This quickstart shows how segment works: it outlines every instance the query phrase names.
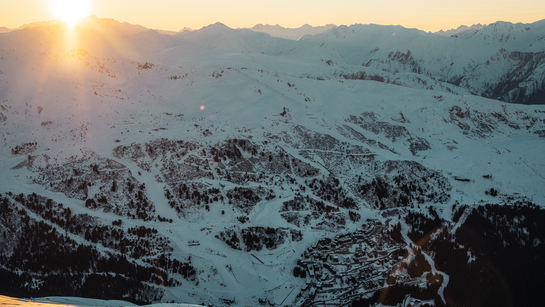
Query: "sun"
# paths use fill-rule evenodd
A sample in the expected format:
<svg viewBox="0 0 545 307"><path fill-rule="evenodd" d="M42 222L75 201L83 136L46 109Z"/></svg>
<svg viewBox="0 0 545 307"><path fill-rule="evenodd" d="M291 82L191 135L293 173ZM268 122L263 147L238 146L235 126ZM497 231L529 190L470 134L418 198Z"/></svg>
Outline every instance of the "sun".
<svg viewBox="0 0 545 307"><path fill-rule="evenodd" d="M82 18L89 14L89 0L51 0L51 7L56 16L66 22L71 28Z"/></svg>

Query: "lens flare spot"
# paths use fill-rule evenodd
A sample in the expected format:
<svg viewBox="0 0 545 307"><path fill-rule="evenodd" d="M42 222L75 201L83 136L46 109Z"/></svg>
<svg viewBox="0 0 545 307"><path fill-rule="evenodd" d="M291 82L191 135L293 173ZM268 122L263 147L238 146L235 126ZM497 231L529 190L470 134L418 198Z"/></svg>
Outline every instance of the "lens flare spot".
<svg viewBox="0 0 545 307"><path fill-rule="evenodd" d="M205 108L204 104L203 106L202 104L200 107L200 110L204 110Z"/></svg>

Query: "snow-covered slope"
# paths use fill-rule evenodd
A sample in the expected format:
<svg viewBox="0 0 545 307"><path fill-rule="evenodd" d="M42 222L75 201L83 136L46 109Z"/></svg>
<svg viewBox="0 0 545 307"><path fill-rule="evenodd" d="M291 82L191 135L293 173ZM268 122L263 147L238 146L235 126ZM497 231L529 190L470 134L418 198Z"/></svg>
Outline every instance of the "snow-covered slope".
<svg viewBox="0 0 545 307"><path fill-rule="evenodd" d="M71 33L61 25L19 30L0 35L0 238L0 269L3 294L22 297L71 296L129 300L135 303L164 302L244 306L268 303L285 306L327 305L331 300L342 306L379 293L395 278L396 289L426 288L435 302L466 298L455 291L464 281L439 258L445 246L472 245L456 230L474 227L482 216L504 223L496 207L478 207L478 203L503 204L517 209L530 207L538 218L545 203L543 150L545 133L545 106L512 104L471 95L472 90L512 72L506 62L513 61L511 50L497 60L495 74L487 74L483 64L499 47L474 37L446 37L398 27L366 25L340 26L297 42L215 24L199 30L166 36L152 30L123 35L81 27ZM539 237L518 232L506 239L521 250L543 242L531 219L509 212L518 218L497 231L501 234L520 225ZM487 257L474 245L453 261ZM534 53L525 78L538 77L541 67ZM459 83L452 81L473 66L475 70ZM541 83L513 85L543 90ZM429 294L410 296L418 300L429 300ZM429 231L440 234L422 243ZM474 271L483 268L477 259Z"/></svg>
<svg viewBox="0 0 545 307"><path fill-rule="evenodd" d="M359 71L356 77L362 74L378 76L390 83L396 83L390 80L398 77L404 86L408 80L418 77L427 88L439 88L434 84L424 80L428 78L440 83L446 83L450 91L459 92L454 87L460 87L473 94L509 102L529 104L541 104L545 101L543 95L544 69L543 21L530 24L513 24L498 22L487 26L476 32L466 35L462 32L455 37L445 37L397 26L355 25L349 27L341 26L301 41L291 52L310 57L319 56L339 66L336 75L354 75L355 70Z"/></svg>
<svg viewBox="0 0 545 307"><path fill-rule="evenodd" d="M460 32L457 37L481 41L487 44L491 44L498 48L503 48L512 52L516 51L523 52L543 52L545 48L545 41L543 35L545 28L545 20L541 20L530 24L519 23L515 24L500 21L490 24L475 32L474 31Z"/></svg>

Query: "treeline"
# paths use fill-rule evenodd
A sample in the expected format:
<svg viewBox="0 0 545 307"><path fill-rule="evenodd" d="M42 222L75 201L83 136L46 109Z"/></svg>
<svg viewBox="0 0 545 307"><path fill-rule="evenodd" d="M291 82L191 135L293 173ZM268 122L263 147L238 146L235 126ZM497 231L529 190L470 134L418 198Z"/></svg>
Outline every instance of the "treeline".
<svg viewBox="0 0 545 307"><path fill-rule="evenodd" d="M234 249L241 250L244 248L245 251L260 251L264 247L270 250L275 249L281 244L285 243L287 238L293 242L301 241L303 237L302 232L299 230L255 226L257 227L249 227L237 231L231 228L220 232L216 237L224 242Z"/></svg>
<svg viewBox="0 0 545 307"><path fill-rule="evenodd" d="M340 184L339 179L333 176L329 176L323 180L319 179L307 180L306 183L310 188L314 194L326 201L334 203L341 207L349 209L354 209L359 207L356 204L355 200L347 195L345 190Z"/></svg>
<svg viewBox="0 0 545 307"><path fill-rule="evenodd" d="M482 306L539 306L544 301L541 295L545 285L545 209L528 202L518 202L513 205L490 204L461 210L471 210L465 221L456 231L454 235L445 228L426 248L434 253L437 269L446 273L451 278L445 292L445 297L449 305Z"/></svg>
<svg viewBox="0 0 545 307"><path fill-rule="evenodd" d="M120 299L142 304L160 300L162 293L159 287L175 287L181 285L181 278L192 281L196 280L196 271L190 260L180 261L170 256L168 242L162 242L156 230L144 227L129 228L126 232L121 228L122 220L114 221L113 226L101 225L91 217L84 215L74 215L60 204L36 195L9 195L0 196L0 235L3 240L0 246L0 294L19 297L62 296L77 296L104 299ZM111 249L96 248L96 243ZM137 264L134 259L141 259L144 264ZM44 219L36 219L29 211ZM82 240L75 240L74 236L79 236Z"/></svg>
<svg viewBox="0 0 545 307"><path fill-rule="evenodd" d="M537 306L543 304L541 294L545 284L545 209L527 201L514 201L507 205L489 204L474 207L456 206L453 211L453 221L442 220L431 206L427 215L421 212L409 212L405 217L405 222L412 228L407 235L433 259L437 270L449 276L449 281L444 291L446 306ZM435 306L445 306L443 300L433 295L422 295L429 292L430 287L417 291L395 283L398 290L394 291L388 290L388 297L397 292L410 294L413 298L432 299ZM365 306L377 302L378 295L372 298L355 301L352 306ZM430 269L423 268L413 267L411 275L416 276ZM390 302L398 305L404 296L396 294L397 299ZM462 216L467 216L458 228L454 228L455 223L459 222ZM430 275L428 279L437 281L439 276ZM387 305L387 301L380 302Z"/></svg>

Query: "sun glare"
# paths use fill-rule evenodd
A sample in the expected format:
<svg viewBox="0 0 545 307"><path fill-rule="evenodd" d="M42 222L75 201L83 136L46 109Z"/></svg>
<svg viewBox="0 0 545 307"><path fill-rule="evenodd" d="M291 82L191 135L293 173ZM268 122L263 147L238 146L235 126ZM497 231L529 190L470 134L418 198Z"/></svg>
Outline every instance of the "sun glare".
<svg viewBox="0 0 545 307"><path fill-rule="evenodd" d="M89 14L89 0L52 0L51 5L53 11L57 17L61 19L65 22L71 27L72 27L82 18Z"/></svg>

